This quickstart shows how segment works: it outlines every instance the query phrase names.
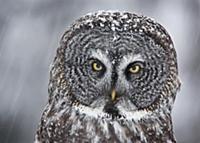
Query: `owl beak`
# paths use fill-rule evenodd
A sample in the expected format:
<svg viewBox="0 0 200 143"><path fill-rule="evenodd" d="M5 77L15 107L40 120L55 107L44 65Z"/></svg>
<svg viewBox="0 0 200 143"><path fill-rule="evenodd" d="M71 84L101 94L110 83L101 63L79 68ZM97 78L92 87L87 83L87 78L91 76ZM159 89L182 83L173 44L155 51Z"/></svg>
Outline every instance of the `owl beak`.
<svg viewBox="0 0 200 143"><path fill-rule="evenodd" d="M116 100L116 92L113 88L111 95L111 99L112 101Z"/></svg>

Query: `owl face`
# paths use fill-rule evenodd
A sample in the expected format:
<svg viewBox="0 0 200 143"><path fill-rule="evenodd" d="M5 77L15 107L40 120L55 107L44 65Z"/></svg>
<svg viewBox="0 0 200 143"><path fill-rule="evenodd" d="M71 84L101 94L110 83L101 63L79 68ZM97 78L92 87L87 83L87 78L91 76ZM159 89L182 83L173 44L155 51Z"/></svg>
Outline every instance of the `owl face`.
<svg viewBox="0 0 200 143"><path fill-rule="evenodd" d="M117 12L103 11L86 15L76 20L64 34L61 39L60 44L53 62L50 73L50 79L48 88L49 96L48 103L43 113L40 125L36 137L36 141L43 142L146 142L176 142L174 138L171 117L171 111L176 95L176 93L180 86L178 78L178 74L176 54L172 41L168 33L161 25L147 17L127 12Z"/></svg>
<svg viewBox="0 0 200 143"><path fill-rule="evenodd" d="M71 86L71 91L75 100L81 104L93 108L102 108L104 112L115 115L120 115L120 109L131 111L147 108L156 102L163 89L163 86L166 81L169 71L167 60L167 55L166 51L154 42L150 37L137 35L138 34L124 32L118 33L110 32L103 32L97 29L90 30L82 30L76 33L69 41L77 41L73 43L69 42L66 46L65 57L65 66L66 70L65 72L66 76L71 78L67 79Z"/></svg>

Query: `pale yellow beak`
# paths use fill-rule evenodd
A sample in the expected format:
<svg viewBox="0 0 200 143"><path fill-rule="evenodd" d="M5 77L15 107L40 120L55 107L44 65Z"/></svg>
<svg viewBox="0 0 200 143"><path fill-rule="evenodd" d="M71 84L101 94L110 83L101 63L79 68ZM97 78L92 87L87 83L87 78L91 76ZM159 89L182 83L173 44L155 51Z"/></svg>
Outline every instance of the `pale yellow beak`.
<svg viewBox="0 0 200 143"><path fill-rule="evenodd" d="M113 102L116 98L116 92L113 88L111 95L111 98Z"/></svg>

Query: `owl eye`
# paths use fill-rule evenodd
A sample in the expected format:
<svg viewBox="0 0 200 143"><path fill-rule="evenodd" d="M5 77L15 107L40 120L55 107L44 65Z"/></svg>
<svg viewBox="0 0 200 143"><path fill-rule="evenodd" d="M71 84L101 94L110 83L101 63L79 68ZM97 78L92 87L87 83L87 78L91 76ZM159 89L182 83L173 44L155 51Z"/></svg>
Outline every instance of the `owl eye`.
<svg viewBox="0 0 200 143"><path fill-rule="evenodd" d="M140 62L135 62L130 64L129 64L127 68L127 72L133 74L135 74L139 73L142 69L143 68L143 64Z"/></svg>
<svg viewBox="0 0 200 143"><path fill-rule="evenodd" d="M103 67L100 63L97 62L93 62L92 65L93 70L96 71L100 71L104 68Z"/></svg>
<svg viewBox="0 0 200 143"><path fill-rule="evenodd" d="M101 62L97 60L93 60L92 62L92 66L91 64L93 71L99 72L101 72L105 71L105 67L104 66Z"/></svg>
<svg viewBox="0 0 200 143"><path fill-rule="evenodd" d="M129 68L129 72L134 74L139 72L141 69L142 68L138 65L133 65L133 66Z"/></svg>

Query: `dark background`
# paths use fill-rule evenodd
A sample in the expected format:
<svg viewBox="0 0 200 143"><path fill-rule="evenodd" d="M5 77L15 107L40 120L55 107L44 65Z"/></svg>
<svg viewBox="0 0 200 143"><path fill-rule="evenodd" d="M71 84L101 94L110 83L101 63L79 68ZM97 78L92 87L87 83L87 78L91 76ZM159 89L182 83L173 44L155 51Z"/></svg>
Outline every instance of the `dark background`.
<svg viewBox="0 0 200 143"><path fill-rule="evenodd" d="M164 26L168 31L172 37L178 55L179 71L182 82L182 87L177 96L173 112L173 118L176 137L179 143L200 143L200 53L200 0L110 0L23 0L0 0L0 143L29 143L33 142L36 129L43 109L47 101L48 95L47 91L49 74L49 66L53 59L60 39L63 33L72 22L79 17L89 12L100 10L117 10L128 11L146 15L153 18Z"/></svg>

